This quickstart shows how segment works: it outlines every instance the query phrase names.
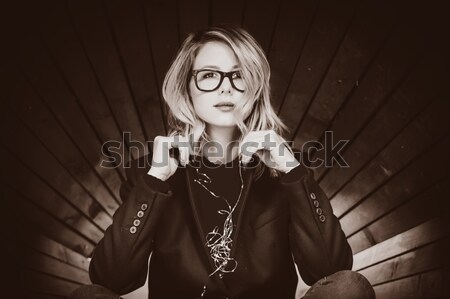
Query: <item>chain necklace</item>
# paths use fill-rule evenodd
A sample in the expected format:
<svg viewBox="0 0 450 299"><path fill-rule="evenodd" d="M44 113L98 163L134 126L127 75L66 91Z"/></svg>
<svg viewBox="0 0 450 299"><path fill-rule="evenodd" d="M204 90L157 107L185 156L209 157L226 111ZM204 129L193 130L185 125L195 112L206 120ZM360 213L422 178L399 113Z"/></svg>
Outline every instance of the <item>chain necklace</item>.
<svg viewBox="0 0 450 299"><path fill-rule="evenodd" d="M232 216L240 200L243 188L243 181L241 169L241 161L239 161L239 173L241 184L238 198L235 204L232 206L226 198L215 193L208 188L207 185L212 183L211 178L206 174L199 171L198 167L196 168L197 178L193 180L216 198L221 199L225 202L227 209L218 210L218 213L222 215L226 215L226 219L225 219L222 233L217 226L211 232L207 233L205 245L209 248L211 257L214 262L215 270L209 275L210 277L217 272L226 273L234 272L237 267L238 262L233 258L231 257L232 237L231 237L233 230L233 221Z"/></svg>

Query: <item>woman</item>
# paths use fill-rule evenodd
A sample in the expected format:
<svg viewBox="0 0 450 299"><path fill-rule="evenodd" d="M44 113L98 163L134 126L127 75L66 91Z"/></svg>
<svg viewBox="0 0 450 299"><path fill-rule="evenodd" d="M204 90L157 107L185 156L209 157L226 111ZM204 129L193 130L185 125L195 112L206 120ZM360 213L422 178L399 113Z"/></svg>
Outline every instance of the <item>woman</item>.
<svg viewBox="0 0 450 299"><path fill-rule="evenodd" d="M143 159L133 162L127 173L127 181L121 188L123 203L114 215L113 222L96 248L90 266L91 281L97 285L82 287L73 294L73 298L86 298L101 294L107 298L116 298L143 285L149 270L149 298L294 298L297 284L296 263L303 281L313 286L303 298L374 298L373 290L363 276L351 271L352 253L344 234L327 198L313 178L312 172L300 163L300 156L294 153L281 136L284 126L270 105L269 83L270 69L262 49L246 31L238 28L214 27L191 35L185 40L166 76L163 86L163 96L170 109L169 119L172 131L169 137L158 136L154 141L150 167L139 168ZM146 262L152 253L149 267Z"/></svg>

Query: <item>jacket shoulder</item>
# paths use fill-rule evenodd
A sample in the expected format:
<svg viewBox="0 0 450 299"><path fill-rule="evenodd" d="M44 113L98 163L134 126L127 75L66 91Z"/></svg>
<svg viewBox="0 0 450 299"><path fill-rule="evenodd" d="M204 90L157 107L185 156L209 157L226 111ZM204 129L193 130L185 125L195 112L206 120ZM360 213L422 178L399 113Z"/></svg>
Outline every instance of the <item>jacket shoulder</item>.
<svg viewBox="0 0 450 299"><path fill-rule="evenodd" d="M136 159L131 160L125 164L125 170L126 176L128 181L135 182L142 176L146 174L150 170L152 158L152 154L151 152L148 154L140 157Z"/></svg>

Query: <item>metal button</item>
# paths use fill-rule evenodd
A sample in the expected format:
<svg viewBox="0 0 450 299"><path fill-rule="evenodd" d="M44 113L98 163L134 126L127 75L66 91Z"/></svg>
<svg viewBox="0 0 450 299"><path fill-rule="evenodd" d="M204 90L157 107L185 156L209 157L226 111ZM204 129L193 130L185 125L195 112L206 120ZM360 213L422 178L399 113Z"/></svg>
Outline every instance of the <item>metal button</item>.
<svg viewBox="0 0 450 299"><path fill-rule="evenodd" d="M319 207L319 202L316 200L314 200L313 203L316 208Z"/></svg>
<svg viewBox="0 0 450 299"><path fill-rule="evenodd" d="M137 227L138 226L139 226L141 222L140 221L139 219L135 219L133 222L133 225Z"/></svg>
<svg viewBox="0 0 450 299"><path fill-rule="evenodd" d="M313 200L317 198L316 197L315 193L312 192L310 195L310 196Z"/></svg>
<svg viewBox="0 0 450 299"><path fill-rule="evenodd" d="M320 215L319 218L319 219L321 222L325 222L326 219L324 215Z"/></svg>
<svg viewBox="0 0 450 299"><path fill-rule="evenodd" d="M144 203L144 204L141 205L141 210L144 211L148 208L148 205Z"/></svg>
<svg viewBox="0 0 450 299"><path fill-rule="evenodd" d="M144 216L144 212L142 211L138 211L137 213L137 217L142 218Z"/></svg>
<svg viewBox="0 0 450 299"><path fill-rule="evenodd" d="M135 234L137 230L138 229L134 226L130 227L130 230L129 230L131 234Z"/></svg>
<svg viewBox="0 0 450 299"><path fill-rule="evenodd" d="M318 215L322 215L323 213L321 208L317 208L316 211L316 212Z"/></svg>

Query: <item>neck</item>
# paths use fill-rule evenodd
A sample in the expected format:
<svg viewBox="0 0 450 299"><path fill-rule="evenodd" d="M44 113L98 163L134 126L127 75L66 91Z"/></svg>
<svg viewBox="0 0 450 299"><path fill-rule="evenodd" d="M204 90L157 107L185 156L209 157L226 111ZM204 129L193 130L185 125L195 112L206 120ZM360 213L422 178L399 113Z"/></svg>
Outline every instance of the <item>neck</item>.
<svg viewBox="0 0 450 299"><path fill-rule="evenodd" d="M211 162L216 163L226 163L233 160L236 156L238 152L238 147L234 143L238 138L238 134L239 130L235 127L223 127L207 126L206 131L210 138L212 142L213 147L218 148L218 154L210 153L214 150L207 150L204 154Z"/></svg>

